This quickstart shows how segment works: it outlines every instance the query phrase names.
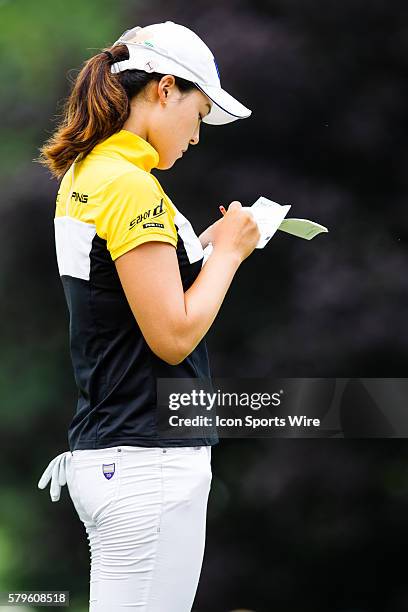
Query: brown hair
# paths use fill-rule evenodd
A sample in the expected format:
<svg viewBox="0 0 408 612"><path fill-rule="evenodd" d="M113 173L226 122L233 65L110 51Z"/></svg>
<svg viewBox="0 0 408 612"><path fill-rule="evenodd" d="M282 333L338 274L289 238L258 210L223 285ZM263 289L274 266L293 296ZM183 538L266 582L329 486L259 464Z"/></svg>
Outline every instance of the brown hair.
<svg viewBox="0 0 408 612"><path fill-rule="evenodd" d="M80 152L82 160L92 150L94 146L120 130L130 113L130 100L141 91L152 80L160 81L162 74L133 69L114 74L110 70L112 63L128 59L129 53L126 45L119 44L102 51L85 62L74 82L72 90L65 102L59 125L54 133L40 149L40 155L35 161L47 167L56 178L61 179ZM195 84L179 77L175 77L176 84L180 91L185 92L195 88Z"/></svg>

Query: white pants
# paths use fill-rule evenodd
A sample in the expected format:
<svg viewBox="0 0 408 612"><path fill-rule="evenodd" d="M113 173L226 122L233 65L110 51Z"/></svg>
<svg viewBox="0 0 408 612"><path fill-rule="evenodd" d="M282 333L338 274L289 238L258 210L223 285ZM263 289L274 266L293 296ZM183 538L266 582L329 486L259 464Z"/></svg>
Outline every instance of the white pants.
<svg viewBox="0 0 408 612"><path fill-rule="evenodd" d="M74 451L66 473L69 492L76 510L85 527L89 541L91 556L90 581L90 612L190 612L197 588L204 554L207 504L212 479L210 446L167 448L148 448L133 446L119 446L106 449L84 450Z"/></svg>

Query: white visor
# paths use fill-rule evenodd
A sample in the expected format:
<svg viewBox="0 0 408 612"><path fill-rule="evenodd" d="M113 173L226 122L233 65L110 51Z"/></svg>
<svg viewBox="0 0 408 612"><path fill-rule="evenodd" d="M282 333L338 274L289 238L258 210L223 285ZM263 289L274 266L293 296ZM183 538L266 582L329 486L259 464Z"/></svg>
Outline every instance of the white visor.
<svg viewBox="0 0 408 612"><path fill-rule="evenodd" d="M125 44L129 51L129 59L113 63L111 67L111 72L116 74L125 70L137 69L162 74L171 74L192 82L213 102L210 113L203 117L203 122L212 125L221 125L249 117L252 112L222 88L217 63L212 53L205 43L193 32L187 28L170 21L163 23L155 24L142 28L138 26L125 32L114 44Z"/></svg>

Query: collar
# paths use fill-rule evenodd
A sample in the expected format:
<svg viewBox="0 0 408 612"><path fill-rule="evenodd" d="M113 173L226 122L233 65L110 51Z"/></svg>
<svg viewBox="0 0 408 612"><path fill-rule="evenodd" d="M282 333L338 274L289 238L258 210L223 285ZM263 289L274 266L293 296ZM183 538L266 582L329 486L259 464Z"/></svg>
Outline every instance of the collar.
<svg viewBox="0 0 408 612"><path fill-rule="evenodd" d="M132 163L148 172L159 164L159 155L157 151L153 146L140 136L122 128L119 132L117 132L95 146L93 152L104 154L107 153L115 157L119 156L125 158Z"/></svg>

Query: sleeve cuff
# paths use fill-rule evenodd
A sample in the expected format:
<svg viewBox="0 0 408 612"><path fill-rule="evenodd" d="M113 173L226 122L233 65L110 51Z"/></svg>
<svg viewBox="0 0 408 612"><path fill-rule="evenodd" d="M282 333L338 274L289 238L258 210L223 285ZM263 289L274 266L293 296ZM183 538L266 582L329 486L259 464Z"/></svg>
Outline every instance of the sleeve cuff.
<svg viewBox="0 0 408 612"><path fill-rule="evenodd" d="M120 256L131 250L137 246L146 242L153 241L166 242L172 244L175 248L177 245L177 240L172 236L168 234L150 233L138 237L131 241L110 252L112 261L116 260Z"/></svg>

